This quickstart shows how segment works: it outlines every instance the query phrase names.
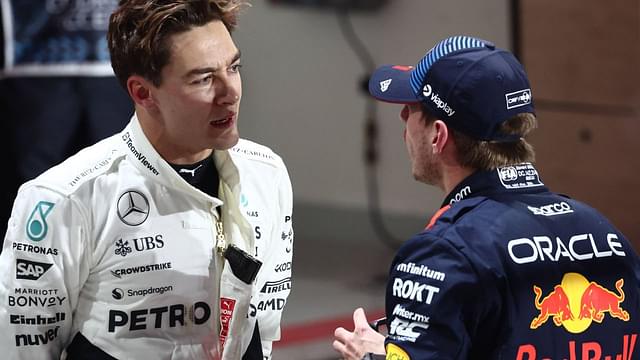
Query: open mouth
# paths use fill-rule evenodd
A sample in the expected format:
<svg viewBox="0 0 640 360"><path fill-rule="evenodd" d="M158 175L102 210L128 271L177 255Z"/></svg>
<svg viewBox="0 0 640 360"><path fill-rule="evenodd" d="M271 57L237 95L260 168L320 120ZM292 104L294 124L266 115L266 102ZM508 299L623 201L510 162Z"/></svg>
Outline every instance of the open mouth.
<svg viewBox="0 0 640 360"><path fill-rule="evenodd" d="M235 117L235 113L229 113L226 117L219 119L210 121L210 125L217 127L226 127L231 125L232 124Z"/></svg>

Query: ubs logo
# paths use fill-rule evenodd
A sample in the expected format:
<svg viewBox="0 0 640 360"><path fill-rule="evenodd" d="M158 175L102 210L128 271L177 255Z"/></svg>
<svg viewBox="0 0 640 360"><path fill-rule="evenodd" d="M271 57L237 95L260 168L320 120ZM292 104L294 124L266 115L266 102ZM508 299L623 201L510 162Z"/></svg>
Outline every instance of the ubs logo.
<svg viewBox="0 0 640 360"><path fill-rule="evenodd" d="M118 200L117 209L118 216L123 223L132 226L137 226L143 223L147 219L149 212L149 202L143 194L133 189L122 194Z"/></svg>
<svg viewBox="0 0 640 360"><path fill-rule="evenodd" d="M132 248L129 241L132 241L135 251L140 252L149 250L153 250L163 248L165 244L164 245L163 234L158 234L154 236L149 236L130 239L125 239L121 238L115 241L115 254L124 257L133 252Z"/></svg>

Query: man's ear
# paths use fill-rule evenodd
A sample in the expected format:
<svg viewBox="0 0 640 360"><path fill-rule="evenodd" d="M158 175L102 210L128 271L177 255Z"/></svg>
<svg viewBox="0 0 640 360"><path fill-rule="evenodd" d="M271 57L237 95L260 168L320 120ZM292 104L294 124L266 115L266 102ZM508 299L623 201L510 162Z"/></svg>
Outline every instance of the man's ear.
<svg viewBox="0 0 640 360"><path fill-rule="evenodd" d="M140 106L148 110L156 107L155 101L151 94L151 89L153 85L147 80L140 76L136 75L131 75L127 81L127 88L128 92L135 104Z"/></svg>
<svg viewBox="0 0 640 360"><path fill-rule="evenodd" d="M433 133L433 137L431 141L432 148L434 154L442 153L450 137L450 133L448 128L446 124L441 120L435 120L432 125L434 129Z"/></svg>

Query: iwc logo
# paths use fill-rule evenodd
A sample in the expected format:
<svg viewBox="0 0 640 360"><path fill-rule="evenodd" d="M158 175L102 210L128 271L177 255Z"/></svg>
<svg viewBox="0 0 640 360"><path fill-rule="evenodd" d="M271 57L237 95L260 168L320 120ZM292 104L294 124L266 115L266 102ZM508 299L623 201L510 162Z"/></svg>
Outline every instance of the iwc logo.
<svg viewBox="0 0 640 360"><path fill-rule="evenodd" d="M141 224L147 219L149 212L149 203L146 197L141 193L133 189L122 194L119 199L117 205L117 213L121 221L130 226L136 226Z"/></svg>

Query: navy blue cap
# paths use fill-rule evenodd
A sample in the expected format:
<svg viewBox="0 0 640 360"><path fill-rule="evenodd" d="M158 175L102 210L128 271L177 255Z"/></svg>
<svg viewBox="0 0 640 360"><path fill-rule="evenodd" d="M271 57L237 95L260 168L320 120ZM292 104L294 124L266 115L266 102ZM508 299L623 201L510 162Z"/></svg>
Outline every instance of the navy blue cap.
<svg viewBox="0 0 640 360"><path fill-rule="evenodd" d="M379 68L374 72L369 81L369 91L376 99L387 102L404 104L413 103L422 103L432 115L442 120L454 129L479 140L506 142L519 140L518 135L507 135L500 132L500 127L503 122L521 113L535 113L529 81L522 65L509 51L497 48L490 41L464 36L454 36L441 41L428 52L415 67L411 66L386 65Z"/></svg>

